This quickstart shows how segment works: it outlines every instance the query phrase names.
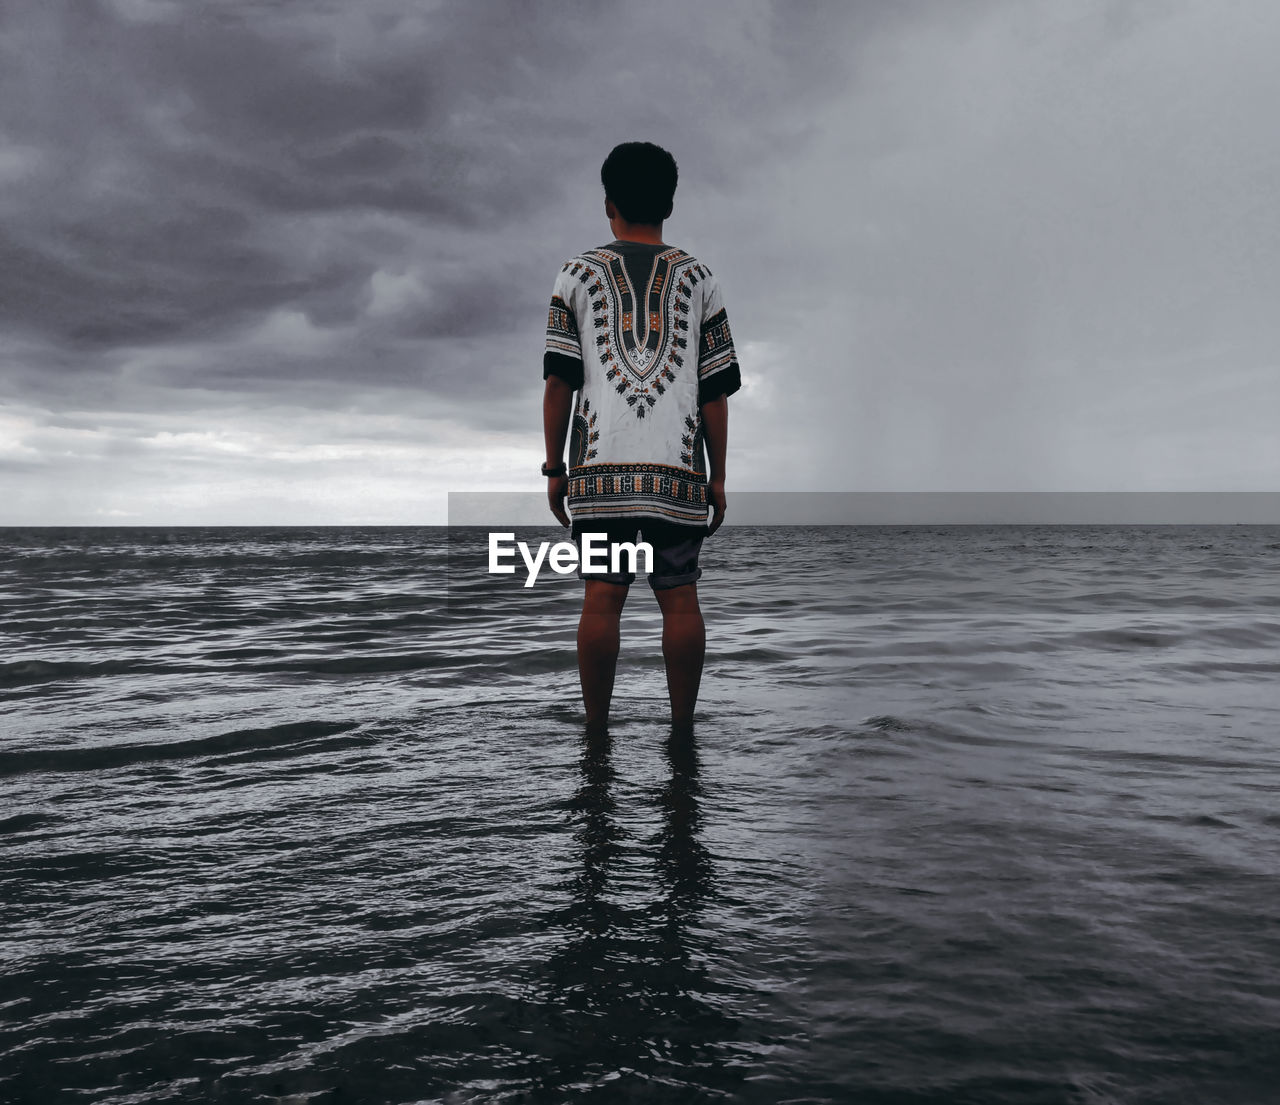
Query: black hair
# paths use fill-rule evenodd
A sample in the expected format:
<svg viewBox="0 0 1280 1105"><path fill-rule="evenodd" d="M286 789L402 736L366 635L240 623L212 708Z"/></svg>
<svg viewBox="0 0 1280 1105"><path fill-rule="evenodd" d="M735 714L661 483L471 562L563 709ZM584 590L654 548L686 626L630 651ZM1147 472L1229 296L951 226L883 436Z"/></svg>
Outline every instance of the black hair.
<svg viewBox="0 0 1280 1105"><path fill-rule="evenodd" d="M673 156L666 150L650 142L627 142L616 146L607 157L601 168L601 179L607 199L611 200L626 222L653 225L663 222L670 211L678 179L678 169Z"/></svg>

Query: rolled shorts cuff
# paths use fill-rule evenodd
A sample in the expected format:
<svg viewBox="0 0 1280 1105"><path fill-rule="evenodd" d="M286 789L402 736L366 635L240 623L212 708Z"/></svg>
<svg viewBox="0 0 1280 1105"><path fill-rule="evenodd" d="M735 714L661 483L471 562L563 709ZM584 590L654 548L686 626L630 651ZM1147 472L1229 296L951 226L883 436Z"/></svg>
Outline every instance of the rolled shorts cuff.
<svg viewBox="0 0 1280 1105"><path fill-rule="evenodd" d="M578 579L600 581L624 586L628 586L634 582L636 577L634 573L624 572L615 573L611 572L597 572L585 573L580 562L577 571Z"/></svg>
<svg viewBox="0 0 1280 1105"><path fill-rule="evenodd" d="M699 565L693 571L672 575L660 576L655 573L649 576L648 581L653 591L666 590L693 583L700 579L702 575L702 570Z"/></svg>

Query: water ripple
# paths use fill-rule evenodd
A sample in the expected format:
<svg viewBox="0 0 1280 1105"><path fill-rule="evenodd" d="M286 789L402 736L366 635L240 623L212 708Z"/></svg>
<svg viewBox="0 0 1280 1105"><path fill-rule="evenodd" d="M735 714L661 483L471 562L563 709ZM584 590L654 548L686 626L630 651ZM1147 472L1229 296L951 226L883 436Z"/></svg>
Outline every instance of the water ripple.
<svg viewBox="0 0 1280 1105"><path fill-rule="evenodd" d="M711 643L700 718L692 739L666 727L659 615L646 587L627 600L615 722L607 738L582 733L573 645L578 583L561 579L527 590L476 573L483 535L396 527L192 529L13 529L0 532L0 772L7 802L0 816L0 1099L8 1102L549 1103L571 1102L1164 1103L1269 1101L1280 1012L1279 707L1273 689L1280 632L1276 530L1256 527L917 527L726 530L706 546L701 590Z"/></svg>

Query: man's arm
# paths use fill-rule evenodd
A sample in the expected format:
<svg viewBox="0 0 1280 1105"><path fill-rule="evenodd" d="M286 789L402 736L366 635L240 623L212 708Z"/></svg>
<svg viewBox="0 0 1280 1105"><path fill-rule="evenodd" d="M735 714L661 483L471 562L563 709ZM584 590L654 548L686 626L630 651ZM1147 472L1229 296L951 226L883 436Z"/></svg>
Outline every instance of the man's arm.
<svg viewBox="0 0 1280 1105"><path fill-rule="evenodd" d="M553 374L546 376L543 403L543 420L547 468L555 467L564 463L565 446L572 412L574 387L560 376ZM570 520L565 510L564 502L568 492L568 476L548 477L548 498L552 512L562 526L570 526Z"/></svg>
<svg viewBox="0 0 1280 1105"><path fill-rule="evenodd" d="M723 394L703 404L701 410L704 437L707 448L710 470L708 485L708 494L713 510L708 529L708 536L714 533L723 522L726 507L725 486L725 475L728 429L728 395Z"/></svg>

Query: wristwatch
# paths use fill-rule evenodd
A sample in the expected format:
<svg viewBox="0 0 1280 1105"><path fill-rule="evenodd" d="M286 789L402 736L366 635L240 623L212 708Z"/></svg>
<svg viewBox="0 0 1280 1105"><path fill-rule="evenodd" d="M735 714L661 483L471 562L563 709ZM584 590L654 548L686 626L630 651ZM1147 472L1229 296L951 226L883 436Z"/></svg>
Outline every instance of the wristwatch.
<svg viewBox="0 0 1280 1105"><path fill-rule="evenodd" d="M541 470L542 475L549 477L557 477L567 475L567 469L563 461L550 469L544 461Z"/></svg>

